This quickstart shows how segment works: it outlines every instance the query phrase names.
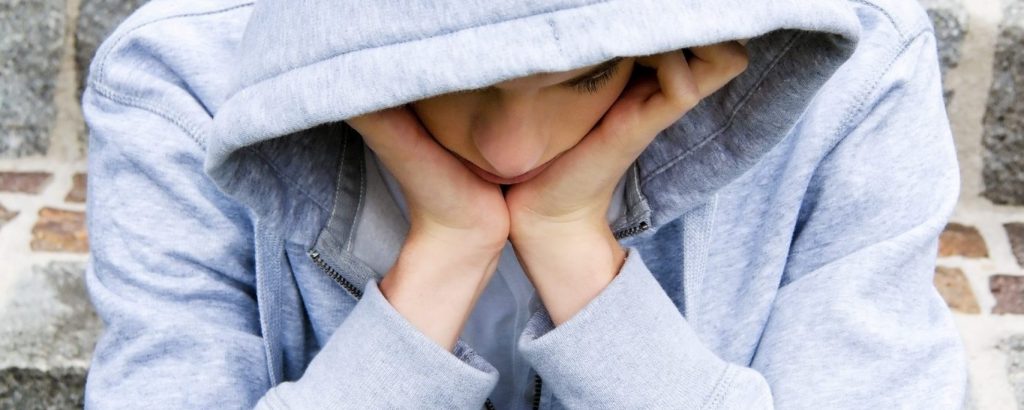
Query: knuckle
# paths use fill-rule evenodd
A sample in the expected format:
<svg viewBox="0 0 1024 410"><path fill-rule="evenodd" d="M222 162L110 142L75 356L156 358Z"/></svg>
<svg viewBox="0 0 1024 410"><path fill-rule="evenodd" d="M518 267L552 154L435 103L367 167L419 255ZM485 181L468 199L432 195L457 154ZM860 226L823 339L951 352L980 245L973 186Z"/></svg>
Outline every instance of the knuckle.
<svg viewBox="0 0 1024 410"><path fill-rule="evenodd" d="M730 72L737 73L737 74L745 71L749 64L749 54L747 48L737 42L730 47L729 46L726 61Z"/></svg>
<svg viewBox="0 0 1024 410"><path fill-rule="evenodd" d="M684 87L670 100L671 107L679 111L688 111L697 105L701 99L699 92L695 86L690 86Z"/></svg>

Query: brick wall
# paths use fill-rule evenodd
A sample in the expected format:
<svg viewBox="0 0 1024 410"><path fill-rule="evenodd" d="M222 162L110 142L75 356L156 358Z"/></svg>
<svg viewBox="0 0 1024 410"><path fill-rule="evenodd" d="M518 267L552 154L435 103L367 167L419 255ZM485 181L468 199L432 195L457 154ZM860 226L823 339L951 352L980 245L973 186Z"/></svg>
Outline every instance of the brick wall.
<svg viewBox="0 0 1024 410"><path fill-rule="evenodd" d="M17 0L0 2L0 55L6 58L0 66L0 408L79 408L86 369L101 323L90 308L81 279L88 253L84 219L86 133L78 103L85 70L98 44L111 29L143 0ZM938 33L948 109L958 148L962 172L962 200L941 240L935 283L954 313L970 356L973 406L984 409L1024 407L1024 97L1024 0L920 0L928 9Z"/></svg>

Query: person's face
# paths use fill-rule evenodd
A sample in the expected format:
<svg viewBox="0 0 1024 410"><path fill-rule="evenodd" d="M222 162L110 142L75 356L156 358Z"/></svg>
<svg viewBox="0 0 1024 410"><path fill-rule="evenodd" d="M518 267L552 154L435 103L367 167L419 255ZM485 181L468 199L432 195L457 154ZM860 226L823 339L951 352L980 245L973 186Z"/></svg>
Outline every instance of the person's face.
<svg viewBox="0 0 1024 410"><path fill-rule="evenodd" d="M564 72L544 73L508 80L487 88L445 94L409 103L425 127L440 144L453 153L481 178L496 184L516 184L539 174L550 161L582 140L614 103L627 84L633 70L634 63L632 57Z"/></svg>

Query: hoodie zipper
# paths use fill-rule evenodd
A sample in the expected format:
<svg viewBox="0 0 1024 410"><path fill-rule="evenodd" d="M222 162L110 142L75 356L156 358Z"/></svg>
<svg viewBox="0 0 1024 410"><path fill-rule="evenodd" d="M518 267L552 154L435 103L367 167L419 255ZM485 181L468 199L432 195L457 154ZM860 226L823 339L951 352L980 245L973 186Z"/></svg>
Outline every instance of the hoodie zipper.
<svg viewBox="0 0 1024 410"><path fill-rule="evenodd" d="M632 236L633 236L648 230L650 225L645 221L641 221L638 225L632 226L618 231L613 234L616 239L619 240Z"/></svg>
<svg viewBox="0 0 1024 410"><path fill-rule="evenodd" d="M362 296L362 291L348 280L332 267L323 259L318 251L314 249L310 249L307 253L308 255L320 269L345 290L346 290L348 294L358 301Z"/></svg>
<svg viewBox="0 0 1024 410"><path fill-rule="evenodd" d="M541 387L542 387L542 380L539 375L535 374L534 381L534 388L532 402L532 410L538 410L539 408ZM487 410L496 410L496 408L491 400L487 398L484 404L484 408Z"/></svg>
<svg viewBox="0 0 1024 410"><path fill-rule="evenodd" d="M361 299L362 295L362 291L339 273L324 260L318 251L314 249L310 249L306 253L320 269L340 286L352 297L357 300ZM540 379L538 375L535 379L533 406L534 410L538 410L539 400ZM490 410L496 410L496 409L489 397L484 404L485 409Z"/></svg>
<svg viewBox="0 0 1024 410"><path fill-rule="evenodd" d="M614 237L618 240L633 236L646 231L650 229L650 224L646 221L641 221L639 224L623 229L613 233ZM534 380L532 404L532 410L539 410L540 399L543 382L539 374L535 374ZM491 400L488 398L483 405L486 410L496 410L496 408Z"/></svg>
<svg viewBox="0 0 1024 410"><path fill-rule="evenodd" d="M539 375L540 374L535 374L534 383L534 391L532 405L532 410L539 410L540 399L542 384L542 380Z"/></svg>

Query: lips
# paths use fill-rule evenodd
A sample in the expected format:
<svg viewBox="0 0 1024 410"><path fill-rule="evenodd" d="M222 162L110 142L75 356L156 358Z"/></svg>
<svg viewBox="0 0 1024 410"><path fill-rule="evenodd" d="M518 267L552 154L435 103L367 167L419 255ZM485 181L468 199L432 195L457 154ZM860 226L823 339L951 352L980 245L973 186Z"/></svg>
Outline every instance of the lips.
<svg viewBox="0 0 1024 410"><path fill-rule="evenodd" d="M531 179L540 173L550 165L553 159L548 161L529 171L512 178L501 177L483 169L460 156L458 158L472 171L482 179L491 183L501 185L510 185L520 183Z"/></svg>

